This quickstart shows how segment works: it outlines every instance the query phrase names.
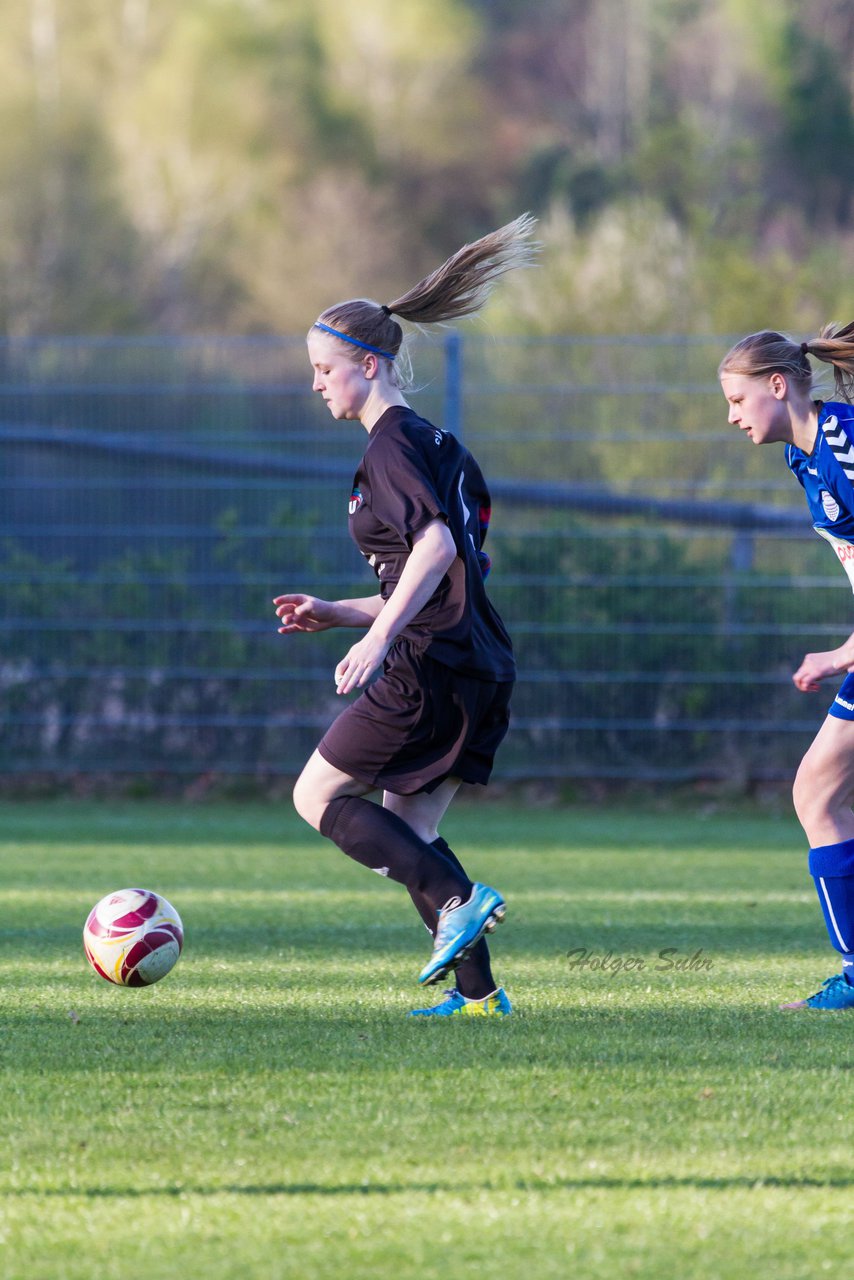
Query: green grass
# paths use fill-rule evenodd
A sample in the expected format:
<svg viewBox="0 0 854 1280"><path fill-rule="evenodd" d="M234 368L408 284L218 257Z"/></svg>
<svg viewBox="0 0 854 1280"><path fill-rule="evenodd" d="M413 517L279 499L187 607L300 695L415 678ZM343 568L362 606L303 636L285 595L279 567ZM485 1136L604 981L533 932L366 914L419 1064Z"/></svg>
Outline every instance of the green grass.
<svg viewBox="0 0 854 1280"><path fill-rule="evenodd" d="M615 1277L804 1280L849 1263L852 1175L848 1093L854 1068L853 1021L844 1015L779 1014L776 1002L811 992L834 968L794 820L760 814L515 808L486 802L451 814L446 833L473 873L506 891L510 913L494 944L495 967L517 1008L506 1022L417 1022L404 1016L421 995L414 979L426 956L426 935L400 888L363 871L299 824L287 806L54 803L0 805L0 1272L5 1280L119 1280L135 1274L208 1280L295 1277L304 1280L606 1279ZM188 941L177 969L155 988L128 992L100 981L83 961L79 932L90 905L108 890L138 882L162 891L182 912ZM577 948L632 968L572 967ZM694 968L664 969L658 953L670 947L683 963L700 953Z"/></svg>

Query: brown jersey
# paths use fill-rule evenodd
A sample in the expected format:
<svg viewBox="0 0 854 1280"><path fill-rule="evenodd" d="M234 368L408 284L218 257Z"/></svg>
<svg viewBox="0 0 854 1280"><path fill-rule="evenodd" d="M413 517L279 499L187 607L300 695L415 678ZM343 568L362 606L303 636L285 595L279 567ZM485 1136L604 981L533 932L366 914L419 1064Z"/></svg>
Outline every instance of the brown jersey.
<svg viewBox="0 0 854 1280"><path fill-rule="evenodd" d="M482 549L490 514L490 496L480 469L470 452L452 435L437 428L406 407L394 406L385 411L370 433L369 444L357 469L350 500L349 532L378 577L383 599L393 593L412 548L412 536L437 517L444 519L454 539L457 557L429 600L401 634L417 648L439 662L465 674L493 681L514 680L515 668L512 646L503 624L486 593L484 579L490 561Z"/></svg>

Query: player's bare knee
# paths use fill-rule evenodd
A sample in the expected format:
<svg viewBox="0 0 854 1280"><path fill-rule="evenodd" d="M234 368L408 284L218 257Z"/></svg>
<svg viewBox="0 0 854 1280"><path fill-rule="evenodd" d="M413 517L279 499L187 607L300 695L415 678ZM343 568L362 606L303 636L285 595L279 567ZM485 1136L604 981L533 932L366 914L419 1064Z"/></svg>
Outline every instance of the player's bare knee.
<svg viewBox="0 0 854 1280"><path fill-rule="evenodd" d="M806 821L814 801L811 772L803 761L795 777L792 790L792 799L796 814L802 826L806 827Z"/></svg>
<svg viewBox="0 0 854 1280"><path fill-rule="evenodd" d="M320 802L313 787L301 775L295 783L292 794L293 803L297 813L311 826L318 830L324 809L326 804Z"/></svg>
<svg viewBox="0 0 854 1280"><path fill-rule="evenodd" d="M796 776L792 792L794 808L799 821L811 842L814 834L828 818L831 807L831 797L821 784L821 780L807 764L802 764Z"/></svg>
<svg viewBox="0 0 854 1280"><path fill-rule="evenodd" d="M848 778L828 779L824 770L812 767L808 759L802 765L797 774L793 788L793 802L798 819L812 847L836 842L839 838L838 831L850 818L852 802L852 789Z"/></svg>

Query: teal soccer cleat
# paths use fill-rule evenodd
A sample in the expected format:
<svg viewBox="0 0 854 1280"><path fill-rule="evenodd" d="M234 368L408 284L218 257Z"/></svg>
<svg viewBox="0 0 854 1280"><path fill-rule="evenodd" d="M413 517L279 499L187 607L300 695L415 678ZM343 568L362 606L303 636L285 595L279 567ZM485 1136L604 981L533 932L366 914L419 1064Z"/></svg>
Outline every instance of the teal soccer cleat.
<svg viewBox="0 0 854 1280"><path fill-rule="evenodd" d="M505 916L506 908L503 898L491 887L475 883L468 902L461 904L457 898L440 911L431 959L419 975L419 984L428 985L440 981L467 956L484 933L492 931Z"/></svg>
<svg viewBox="0 0 854 1280"><path fill-rule="evenodd" d="M499 988L489 996L478 1000L465 998L456 988L444 992L446 997L441 1003L433 1007L413 1010L409 1013L408 1017L505 1017L511 1014L512 1006L503 988Z"/></svg>
<svg viewBox="0 0 854 1280"><path fill-rule="evenodd" d="M784 1004L779 1007L784 1010L806 1008L837 1011L854 1008L854 986L848 983L843 974L839 973L824 981L820 990L813 995L803 1000Z"/></svg>

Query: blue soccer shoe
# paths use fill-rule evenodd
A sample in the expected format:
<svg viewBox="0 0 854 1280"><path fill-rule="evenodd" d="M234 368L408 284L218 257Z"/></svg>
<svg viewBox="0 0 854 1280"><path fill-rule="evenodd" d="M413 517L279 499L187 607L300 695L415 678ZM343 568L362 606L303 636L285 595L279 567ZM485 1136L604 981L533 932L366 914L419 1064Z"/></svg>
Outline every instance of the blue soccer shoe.
<svg viewBox="0 0 854 1280"><path fill-rule="evenodd" d="M440 911L431 959L419 975L419 984L429 985L440 981L467 956L484 933L491 932L505 916L506 908L503 898L490 886L474 883L469 900L464 904L455 899Z"/></svg>
<svg viewBox="0 0 854 1280"><path fill-rule="evenodd" d="M511 1014L512 1006L503 988L498 989L487 997L477 1000L464 997L456 988L444 992L446 999L434 1007L412 1010L408 1017L505 1017Z"/></svg>
<svg viewBox="0 0 854 1280"><path fill-rule="evenodd" d="M849 983L841 972L824 981L820 990L813 995L803 1000L784 1004L779 1007L784 1010L806 1008L837 1011L854 1008L854 987Z"/></svg>

